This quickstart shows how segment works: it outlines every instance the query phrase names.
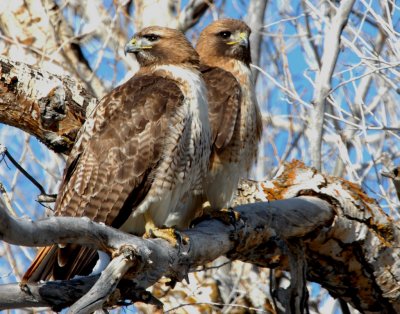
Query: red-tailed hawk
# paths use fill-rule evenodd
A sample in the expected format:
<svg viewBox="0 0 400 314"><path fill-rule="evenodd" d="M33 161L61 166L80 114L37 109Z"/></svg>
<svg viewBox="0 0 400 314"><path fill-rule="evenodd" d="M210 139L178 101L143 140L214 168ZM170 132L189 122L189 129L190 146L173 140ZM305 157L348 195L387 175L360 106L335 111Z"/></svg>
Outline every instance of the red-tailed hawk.
<svg viewBox="0 0 400 314"><path fill-rule="evenodd" d="M246 176L257 157L258 146L262 133L262 122L259 108L257 102L250 67L251 59L249 37L251 30L244 22L232 19L222 19L212 23L201 32L196 48L200 56L201 69L208 91L209 114L213 145L211 154L209 171L204 186L205 192L212 209L218 209L228 206L237 187L240 178Z"/></svg>
<svg viewBox="0 0 400 314"><path fill-rule="evenodd" d="M141 67L138 73L104 97L84 124L67 162L65 173L55 205L55 215L60 216L86 217L137 235L164 226L188 227L192 217L184 206L180 206L181 211L174 210L184 195L201 193L203 176L208 166L211 144L211 136L208 116L205 84L200 75L198 54L180 31L155 26L146 28L136 34L126 46L126 52L135 54ZM65 246L54 246L42 248L24 277L22 281L36 281L52 277L56 279L68 279L77 274L89 274L97 258L96 250L69 244Z"/></svg>

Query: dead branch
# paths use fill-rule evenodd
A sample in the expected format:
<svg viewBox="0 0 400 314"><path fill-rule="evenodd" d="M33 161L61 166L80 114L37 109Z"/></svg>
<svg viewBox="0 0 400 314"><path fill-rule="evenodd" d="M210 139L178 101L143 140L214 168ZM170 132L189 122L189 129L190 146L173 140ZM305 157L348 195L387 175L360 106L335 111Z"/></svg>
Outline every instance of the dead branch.
<svg viewBox="0 0 400 314"><path fill-rule="evenodd" d="M118 295L119 291L116 291L116 287L122 278L131 267L134 266L134 249L127 247L123 247L123 252L118 254L109 264L101 274L100 277L89 291L81 298L70 307L68 313L91 313L104 307L108 302L112 304L109 300L115 299L119 300L120 296Z"/></svg>
<svg viewBox="0 0 400 314"><path fill-rule="evenodd" d="M19 62L15 62L0 56L0 122L17 127L35 136L51 149L57 152L68 153L74 143L76 135L85 119L85 113L88 107L93 108L98 100L88 93L81 85L67 76L57 76Z"/></svg>
<svg viewBox="0 0 400 314"><path fill-rule="evenodd" d="M38 221L28 221L24 219L16 219L8 215L4 209L0 211L2 233L1 238L10 243L27 246L48 245L54 243L76 243L90 246L112 253L131 247L135 266L129 270L127 277L131 277L138 288L145 288L153 284L164 275L174 280L181 280L186 277L188 271L206 263L222 255L233 256L260 264L264 257L258 254L256 248L269 239L281 238L280 231L286 226L286 235L290 237L300 237L323 227L332 221L333 211L327 202L312 197L301 197L294 199L276 202L272 205L259 203L237 207L242 218L233 226L224 224L215 220L206 220L202 222L193 229L187 230L183 233L190 238L188 246L180 248L172 247L163 240L145 240L93 222L87 219L64 217L51 218ZM99 285L103 291L108 289L107 297L113 292L120 277L116 276L117 280L105 280L108 284ZM301 228L297 225L300 218L299 214L305 211L309 212L314 221L305 221ZM99 294L89 293L84 306L75 306L80 309L86 308L86 304L93 304L93 299L98 300ZM126 261L122 258L121 262L126 266ZM6 306L0 301L1 307ZM103 303L96 305L101 308ZM122 276L126 269L121 272Z"/></svg>

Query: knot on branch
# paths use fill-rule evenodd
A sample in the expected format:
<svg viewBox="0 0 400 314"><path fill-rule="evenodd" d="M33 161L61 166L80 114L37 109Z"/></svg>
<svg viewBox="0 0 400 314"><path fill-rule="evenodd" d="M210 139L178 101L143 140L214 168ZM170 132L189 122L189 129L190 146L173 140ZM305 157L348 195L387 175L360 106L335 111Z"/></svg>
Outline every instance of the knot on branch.
<svg viewBox="0 0 400 314"><path fill-rule="evenodd" d="M40 108L41 123L44 128L49 130L56 131L58 130L58 122L65 119L67 106L65 100L66 96L64 88L61 86L56 86L44 97L38 99L38 103Z"/></svg>
<svg viewBox="0 0 400 314"><path fill-rule="evenodd" d="M119 256L125 261L128 266L125 269L125 273L120 275L119 279L125 278L126 279L135 278L139 272L141 272L145 266L152 263L149 257L149 253L144 251L140 253L136 248L131 245L123 245L112 253L112 260Z"/></svg>

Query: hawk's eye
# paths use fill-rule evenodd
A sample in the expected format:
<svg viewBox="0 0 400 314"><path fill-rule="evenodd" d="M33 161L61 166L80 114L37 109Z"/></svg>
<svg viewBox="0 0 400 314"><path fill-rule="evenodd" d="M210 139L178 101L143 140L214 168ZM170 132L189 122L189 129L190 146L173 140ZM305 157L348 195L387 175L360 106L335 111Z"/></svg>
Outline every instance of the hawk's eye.
<svg viewBox="0 0 400 314"><path fill-rule="evenodd" d="M142 36L151 42L157 41L160 37L160 36L153 34L147 34Z"/></svg>
<svg viewBox="0 0 400 314"><path fill-rule="evenodd" d="M223 38L224 39L226 39L230 37L231 36L231 32L227 31L223 31L219 33L219 36Z"/></svg>

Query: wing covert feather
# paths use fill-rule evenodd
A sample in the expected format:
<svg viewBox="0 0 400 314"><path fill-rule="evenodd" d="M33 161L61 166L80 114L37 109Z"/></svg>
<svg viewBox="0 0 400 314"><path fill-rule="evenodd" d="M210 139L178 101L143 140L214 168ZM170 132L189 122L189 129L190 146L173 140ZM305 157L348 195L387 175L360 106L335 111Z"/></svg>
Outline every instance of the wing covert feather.
<svg viewBox="0 0 400 314"><path fill-rule="evenodd" d="M203 65L201 71L208 91L209 116L212 133L212 138L214 146L218 149L223 149L230 143L235 127L238 122L241 98L241 89L239 84L235 77L229 72L217 67L210 67Z"/></svg>
<svg viewBox="0 0 400 314"><path fill-rule="evenodd" d="M169 119L182 104L184 97L181 91L174 81L160 77L152 76L141 76L133 78L113 91L100 102L91 120L80 135L82 139L79 148L67 163L70 167L66 169L65 176L56 205L56 215L71 216L86 216L98 222L103 222L110 226L123 206L126 210L130 210L145 197L151 183L152 178L151 174L157 166L162 154L165 139L168 128ZM131 199L132 204L125 204L130 195L136 195L136 199Z"/></svg>

